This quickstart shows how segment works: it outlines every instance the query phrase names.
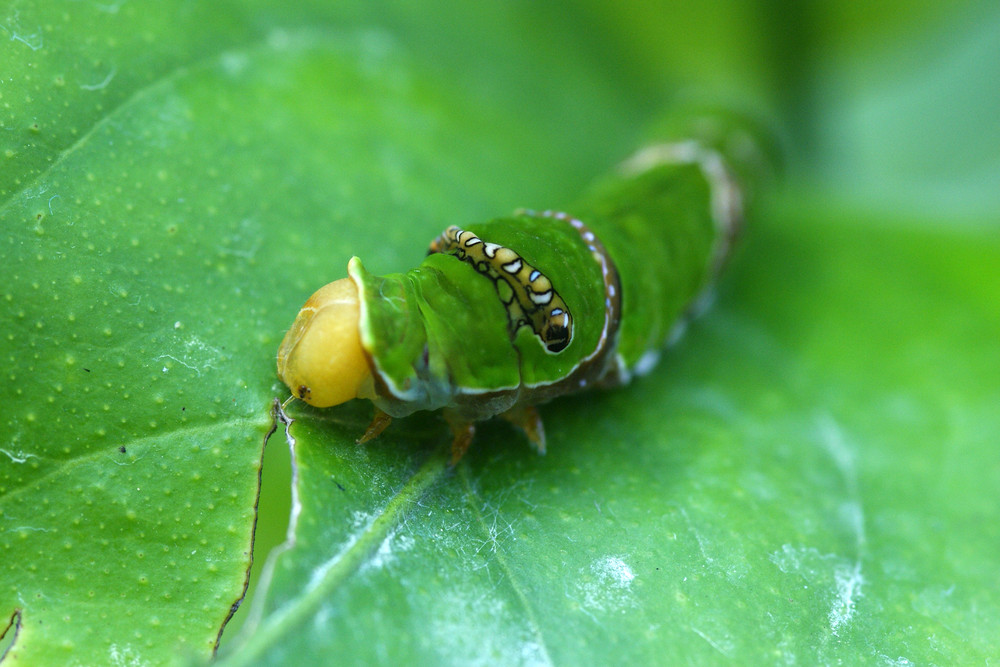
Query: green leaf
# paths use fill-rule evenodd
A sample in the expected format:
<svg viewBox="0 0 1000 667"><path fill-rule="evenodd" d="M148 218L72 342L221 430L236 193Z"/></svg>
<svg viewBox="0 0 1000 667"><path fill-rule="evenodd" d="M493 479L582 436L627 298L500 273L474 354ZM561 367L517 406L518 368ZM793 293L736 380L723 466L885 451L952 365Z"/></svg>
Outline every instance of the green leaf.
<svg viewBox="0 0 1000 667"><path fill-rule="evenodd" d="M994 174L989 87L960 85L971 66L988 82L998 17L972 1L948 20L928 7L899 23L865 21L838 7L776 16L802 21L810 33L783 30L737 3L690 11L637 2L619 13L605 3L469 5L214 3L18 3L0 17L5 74L1 96L0 243L4 428L0 454L0 619L17 614L0 645L9 664L205 661L246 580L260 460L273 397L288 395L274 374L274 351L301 302L358 254L375 273L406 269L445 225L571 202L591 179L632 150L646 120L673 97L742 97L793 122L792 170L820 179L825 196L797 181L760 210L713 308L650 375L619 391L568 397L544 407L550 452L542 458L505 422L482 425L472 450L455 470L443 465L450 435L436 414L396 421L375 443L355 445L371 414L365 404L320 411L290 406L295 457L294 540L271 559L241 634L222 637L226 662L462 663L879 662L969 663L1000 657L1000 594L992 584L1000 545L997 516L1000 348ZM916 108L908 104L925 64L875 67L885 53L918 54L924 39L949 58ZM257 546L284 532L281 491L262 497ZM963 123L948 124L947 101L959 89ZM951 151L941 163L926 160L942 136ZM919 217L903 213L907 201L933 202ZM281 486L280 470L266 467L263 481Z"/></svg>
<svg viewBox="0 0 1000 667"><path fill-rule="evenodd" d="M1000 593L979 583L991 579L1000 532L984 517L995 514L993 489L1000 481L991 435L1000 427L996 379L1000 360L993 333L1000 324L996 283L969 286L967 277L988 273L1000 248L995 237L880 229L869 220L808 218L793 206L775 206L754 230L713 312L698 323L655 373L620 391L562 399L544 409L551 447L546 457L537 457L519 435L503 424L487 424L464 462L453 472L417 450L420 442L448 443L447 427L430 419L396 424L378 441L362 447L350 443L366 424L364 409L295 410L294 436L301 505L294 547L278 557L259 614L231 655L234 664L281 663L331 654L348 663L554 662L560 664L745 661L864 662L887 660L975 662L995 654Z"/></svg>

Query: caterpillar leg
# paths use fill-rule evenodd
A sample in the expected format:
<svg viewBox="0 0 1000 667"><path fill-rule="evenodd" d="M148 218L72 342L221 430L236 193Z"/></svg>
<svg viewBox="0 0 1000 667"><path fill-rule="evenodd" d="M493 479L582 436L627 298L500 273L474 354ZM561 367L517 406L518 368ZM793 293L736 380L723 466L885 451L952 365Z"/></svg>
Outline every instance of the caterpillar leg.
<svg viewBox="0 0 1000 667"><path fill-rule="evenodd" d="M540 455L544 455L546 451L546 441L543 423L537 408L533 406L516 406L510 410L501 414L504 419L521 429Z"/></svg>
<svg viewBox="0 0 1000 667"><path fill-rule="evenodd" d="M454 466L460 461L468 449L473 439L475 432L475 427L473 422L464 420L460 418L445 412L445 417L453 434L450 465Z"/></svg>
<svg viewBox="0 0 1000 667"><path fill-rule="evenodd" d="M372 420L365 432L356 442L359 444L365 443L378 437L392 421L392 417L376 407L375 412Z"/></svg>

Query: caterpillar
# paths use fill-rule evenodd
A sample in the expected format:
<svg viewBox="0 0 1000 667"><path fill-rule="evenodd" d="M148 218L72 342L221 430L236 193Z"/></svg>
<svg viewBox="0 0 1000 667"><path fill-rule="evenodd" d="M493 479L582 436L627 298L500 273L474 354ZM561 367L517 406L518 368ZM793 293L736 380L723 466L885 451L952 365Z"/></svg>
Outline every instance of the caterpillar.
<svg viewBox="0 0 1000 667"><path fill-rule="evenodd" d="M280 345L277 358L278 375L296 397L316 407L329 407L357 398L372 400L376 414L359 443L377 437L392 420L420 410L442 410L452 430L452 463L459 461L473 440L476 422L500 416L520 427L541 454L547 445L537 406L556 397L590 388L619 386L655 367L661 350L680 335L689 319L701 310L715 278L723 268L742 226L748 189L764 161L753 133L733 116L693 118L690 137L654 143L638 151L569 211L520 209L512 215L462 227L450 226L432 242L423 263L407 272L377 276L367 272L358 256L349 261L346 276L321 288L307 300Z"/></svg>

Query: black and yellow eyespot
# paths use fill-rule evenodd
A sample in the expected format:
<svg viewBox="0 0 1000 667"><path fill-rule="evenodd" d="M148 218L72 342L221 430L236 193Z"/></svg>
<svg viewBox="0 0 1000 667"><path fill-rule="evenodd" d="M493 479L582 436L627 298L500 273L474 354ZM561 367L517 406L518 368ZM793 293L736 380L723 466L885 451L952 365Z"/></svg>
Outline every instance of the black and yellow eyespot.
<svg viewBox="0 0 1000 667"><path fill-rule="evenodd" d="M479 272L491 278L496 286L498 296L507 310L512 337L521 326L528 325L539 338L548 352L555 354L566 348L572 339L572 318L566 305L547 276L531 265L513 249L485 241L474 234L451 225L430 244L429 253L441 252L451 254L461 260L469 263Z"/></svg>

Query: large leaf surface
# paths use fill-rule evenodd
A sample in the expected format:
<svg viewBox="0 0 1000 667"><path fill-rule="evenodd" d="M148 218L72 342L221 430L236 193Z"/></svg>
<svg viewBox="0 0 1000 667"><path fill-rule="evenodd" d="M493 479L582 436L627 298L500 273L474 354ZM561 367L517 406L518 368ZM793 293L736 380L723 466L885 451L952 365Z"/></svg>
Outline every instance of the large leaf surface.
<svg viewBox="0 0 1000 667"><path fill-rule="evenodd" d="M932 6L877 29L845 9L780 14L792 26L811 25L829 53L809 48L741 6L669 13L639 2L612 18L603 4L409 9L403 6L113 5L20 4L3 19L14 76L3 90L6 167L0 172L6 427L0 460L0 613L20 612L10 663L162 661L207 656L247 574L260 448L274 395L273 350L300 303L358 253L375 272L407 268L440 228L525 207L565 206L593 176L632 149L644 121L677 85L738 93L793 119L793 165L879 204L876 216L796 186L763 206L713 309L651 375L620 391L562 399L544 408L551 451L541 458L505 423L484 425L469 456L454 471L444 465L448 428L433 414L399 422L366 448L353 443L371 415L363 404L324 411L289 408L296 469L294 539L269 565L242 635L224 637L227 661L295 664L332 656L342 662L506 663L788 661L970 662L998 656L1000 597L995 586L1000 357L996 226L956 230L954 221L982 220L1000 208L979 179L1000 173L979 140L994 130L975 124L990 99L972 98L946 134L952 152L938 171L917 169L935 143L923 131L936 97L951 97L972 60L996 74L989 44L999 22L959 16L934 33L942 14ZM912 36L947 34L949 28L966 41L929 40L942 57L911 115L911 88L878 85L924 70L864 67L886 47L909 56L924 50ZM279 494L263 497L260 532L266 544L284 530ZM916 220L886 210L913 186L935 212ZM968 195L952 218L943 213L956 192ZM845 135L865 150L844 151Z"/></svg>
<svg viewBox="0 0 1000 667"><path fill-rule="evenodd" d="M332 654L347 662L508 663L713 662L723 657L754 662L974 662L995 655L1000 594L991 586L1000 533L992 521L1000 475L994 444L1000 420L997 284L969 288L964 277L993 272L1000 243L987 236L954 237L879 229L868 220L824 220L777 208L752 236L716 307L666 359L657 372L623 391L560 400L545 409L551 451L540 459L504 424L487 427L464 463L450 472L437 457L413 453L419 442L447 443L447 428L432 421L395 426L380 442L361 449L350 442L364 426L365 411L296 411L290 430L299 464L301 508L295 549L280 556L264 606L273 613L234 655L234 662L286 662Z"/></svg>

